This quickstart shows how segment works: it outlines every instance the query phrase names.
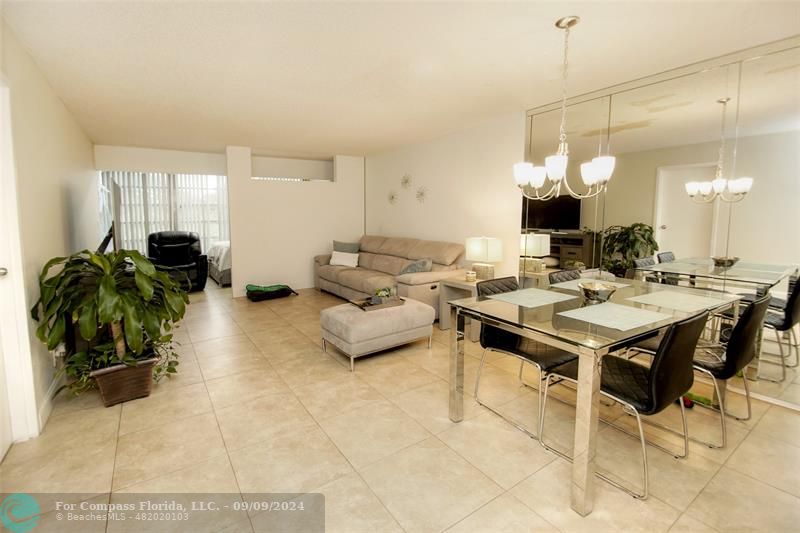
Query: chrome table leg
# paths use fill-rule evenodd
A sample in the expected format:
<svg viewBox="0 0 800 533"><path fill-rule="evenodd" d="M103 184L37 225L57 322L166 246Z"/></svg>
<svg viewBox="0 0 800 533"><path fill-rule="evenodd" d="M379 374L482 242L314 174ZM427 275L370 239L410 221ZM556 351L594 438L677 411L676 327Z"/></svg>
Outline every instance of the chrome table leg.
<svg viewBox="0 0 800 533"><path fill-rule="evenodd" d="M593 511L596 444L598 427L599 403L601 376L600 357L591 350L582 351L579 355L578 366L578 380L575 427L573 453L571 496L571 508L584 517Z"/></svg>
<svg viewBox="0 0 800 533"><path fill-rule="evenodd" d="M464 346L464 333L469 325L469 319L459 312L456 307L451 307L450 352L449 391L449 419L454 422L459 422L463 420Z"/></svg>

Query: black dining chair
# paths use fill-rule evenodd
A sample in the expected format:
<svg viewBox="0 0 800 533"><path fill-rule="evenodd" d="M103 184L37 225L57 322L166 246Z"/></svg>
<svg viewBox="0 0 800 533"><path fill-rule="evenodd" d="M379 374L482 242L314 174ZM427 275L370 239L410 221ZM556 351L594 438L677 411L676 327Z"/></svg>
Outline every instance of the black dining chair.
<svg viewBox="0 0 800 533"><path fill-rule="evenodd" d="M563 270L549 273L548 278L550 285L570 281L577 280L581 278L581 271L576 269L577 270Z"/></svg>
<svg viewBox="0 0 800 533"><path fill-rule="evenodd" d="M492 407L484 403L479 396L480 381L486 358L487 353L492 351L512 356L520 360L520 380L522 380L522 373L523 365L527 363L537 368L539 375L537 415L540 417L542 403L543 381L550 369L572 360L577 359L576 355L545 345L492 325L481 323L480 342L483 352L477 374L474 393L475 400L480 404L534 438L538 438L537 434L520 423L508 418ZM516 277L506 277L479 282L476 286L478 298L483 299L493 295L514 291L519 289Z"/></svg>
<svg viewBox="0 0 800 533"><path fill-rule="evenodd" d="M651 416L661 412L691 389L694 381L694 376L692 363L697 343L709 316L707 311L674 324L668 328L650 366L648 367L627 359L610 355L602 358L601 379L601 394L619 403L632 412L636 418L642 450L643 470L643 492L637 492L603 474L597 474L603 479L637 498L647 498L649 491L649 482L646 443L642 423L641 415ZM544 394L540 410L539 441L547 449L565 455L544 442L544 425L547 401L551 380L566 380L577 384L578 376L578 361L570 362L550 370L545 380ZM684 448L682 454L677 454L650 442L650 444L680 459L688 455L688 434L684 403L679 401L683 428Z"/></svg>
<svg viewBox="0 0 800 533"><path fill-rule="evenodd" d="M786 305L782 313L770 310L765 317L764 328L774 330L780 353L780 363L782 371L782 376L780 380L759 376L759 379L776 382L783 382L786 378L786 359L791 357L792 348L794 348L795 356L795 363L789 366L796 367L800 361L800 348L795 330L795 328L800 322L800 283L796 283L792 291L787 300ZM789 333L787 352L784 353L782 338L782 333ZM762 356L761 361L771 363L771 361L765 360Z"/></svg>
<svg viewBox="0 0 800 533"><path fill-rule="evenodd" d="M727 445L727 436L725 418L727 413L724 404L724 399L720 392L718 381L726 381L734 377L748 365L755 358L757 347L756 343L758 334L763 325L769 302L769 296L766 295L754 302L744 310L732 330L726 346L706 347L696 350L694 365L695 370L705 374L711 378L719 404L722 438L720 444L701 442L712 448L721 448ZM747 417L733 417L739 420L749 420L752 413L750 392L747 378L743 376L744 387L747 405Z"/></svg>
<svg viewBox="0 0 800 533"><path fill-rule="evenodd" d="M786 298L783 298L775 296L771 296L769 303L769 309L783 312L787 305L788 300L798 281L798 274L796 273L789 276ZM768 292L766 288L756 291L756 294L747 294L743 296L741 300L742 302L751 303Z"/></svg>
<svg viewBox="0 0 800 533"><path fill-rule="evenodd" d="M673 252L669 251L665 252L662 252L657 254L657 256L659 263L665 263L674 262L675 260L675 256Z"/></svg>
<svg viewBox="0 0 800 533"><path fill-rule="evenodd" d="M646 257L634 259L634 267L637 269L648 268L646 267L654 266L656 263L653 257ZM657 283L659 280L657 276L651 275L646 275L644 279L648 282Z"/></svg>

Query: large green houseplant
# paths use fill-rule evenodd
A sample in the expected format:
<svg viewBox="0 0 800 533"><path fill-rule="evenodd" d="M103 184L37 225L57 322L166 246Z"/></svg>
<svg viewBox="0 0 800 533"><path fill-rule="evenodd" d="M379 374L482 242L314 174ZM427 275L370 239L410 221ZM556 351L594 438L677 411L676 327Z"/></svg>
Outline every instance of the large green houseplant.
<svg viewBox="0 0 800 533"><path fill-rule="evenodd" d="M652 255L659 248L654 236L654 231L651 225L640 223L635 223L629 226L611 225L603 231L603 265L606 270L619 277L623 277L628 269L633 268L635 259Z"/></svg>
<svg viewBox="0 0 800 533"><path fill-rule="evenodd" d="M157 380L164 375L176 372L177 356L172 347L172 328L184 315L188 297L179 284L165 272L158 271L150 261L136 251L123 250L102 254L85 250L67 257L56 257L45 265L40 276L40 298L31 310L32 317L40 323L35 334L51 350L64 341L76 323L80 337L88 341L89 348L75 353L67 353L63 370L71 380L69 387L78 392L94 387L101 374L144 366L148 367L147 394L149 394L150 375ZM101 389L105 402L107 394Z"/></svg>

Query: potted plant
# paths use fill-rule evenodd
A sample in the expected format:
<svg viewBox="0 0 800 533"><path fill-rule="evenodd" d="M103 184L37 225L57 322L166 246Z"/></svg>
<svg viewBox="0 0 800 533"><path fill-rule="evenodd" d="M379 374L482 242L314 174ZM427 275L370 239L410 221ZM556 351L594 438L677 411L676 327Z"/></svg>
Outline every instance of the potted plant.
<svg viewBox="0 0 800 533"><path fill-rule="evenodd" d="M629 226L623 226L617 225L606 228L603 233L603 265L605 269L619 277L623 277L628 269L633 268L635 259L652 255L658 249L658 245L654 238L654 231L651 225L640 223L635 223Z"/></svg>
<svg viewBox="0 0 800 533"><path fill-rule="evenodd" d="M102 254L85 250L71 256L54 258L45 265L40 276L40 297L31 310L32 317L40 323L35 335L52 350L64 341L77 325L78 335L88 342L88 349L67 354L63 370L71 380L68 385L76 394L97 385L106 406L149 395L153 380L177 372L177 355L172 347L172 327L184 315L188 297L177 282L166 272L158 271L150 261L136 251L124 250ZM58 271L51 275L51 270L59 267Z"/></svg>

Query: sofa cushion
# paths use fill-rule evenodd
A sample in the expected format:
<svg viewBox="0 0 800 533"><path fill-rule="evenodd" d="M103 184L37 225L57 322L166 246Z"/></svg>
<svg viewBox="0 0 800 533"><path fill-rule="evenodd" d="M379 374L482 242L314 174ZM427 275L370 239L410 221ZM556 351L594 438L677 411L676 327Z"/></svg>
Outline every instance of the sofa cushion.
<svg viewBox="0 0 800 533"><path fill-rule="evenodd" d="M400 257L396 257L388 255L375 255L371 265L371 269L395 276L399 274L403 269L411 263L411 261Z"/></svg>
<svg viewBox="0 0 800 533"><path fill-rule="evenodd" d="M431 259L427 258L411 262L404 267L398 274L399 275L413 273L426 272L430 272L432 268L432 263Z"/></svg>
<svg viewBox="0 0 800 533"><path fill-rule="evenodd" d="M349 269L338 274L337 283L363 293L374 294L374 288L392 287L396 285L395 277L381 272L360 268L356 269Z"/></svg>
<svg viewBox="0 0 800 533"><path fill-rule="evenodd" d="M408 259L409 252L420 242L418 239L406 238L388 237L384 242L377 253Z"/></svg>
<svg viewBox="0 0 800 533"><path fill-rule="evenodd" d="M406 258L413 260L429 258L435 263L448 266L454 264L464 253L464 246L460 244L446 242L419 240L409 251Z"/></svg>
<svg viewBox="0 0 800 533"><path fill-rule="evenodd" d="M360 251L362 252L379 253L380 248L386 239L386 237L365 235L360 239Z"/></svg>
<svg viewBox="0 0 800 533"><path fill-rule="evenodd" d="M353 270L352 268L344 266L330 265L322 265L318 267L318 273L320 278L336 283L338 283L338 278L340 273L347 270Z"/></svg>
<svg viewBox="0 0 800 533"><path fill-rule="evenodd" d="M335 251L349 253L358 253L360 250L360 243L358 242L353 243L349 242L344 242L333 240L333 250Z"/></svg>

